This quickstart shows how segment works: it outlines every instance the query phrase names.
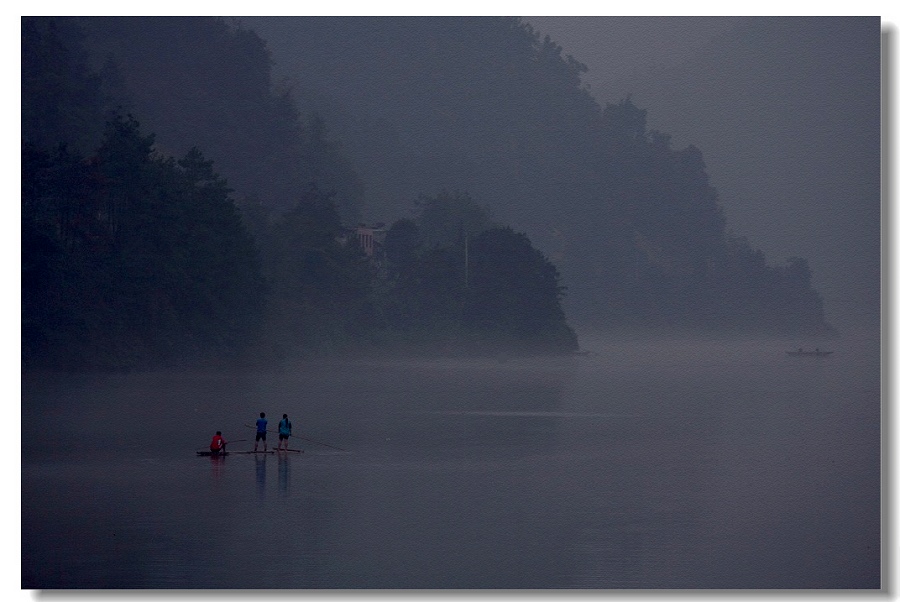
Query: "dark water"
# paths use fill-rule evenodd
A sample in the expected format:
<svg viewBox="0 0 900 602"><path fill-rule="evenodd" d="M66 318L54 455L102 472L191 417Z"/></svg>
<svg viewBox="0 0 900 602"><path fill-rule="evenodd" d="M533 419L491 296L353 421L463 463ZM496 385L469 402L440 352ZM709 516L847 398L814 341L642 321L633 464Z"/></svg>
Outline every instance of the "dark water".
<svg viewBox="0 0 900 602"><path fill-rule="evenodd" d="M64 377L23 376L22 507L22 587L37 588L880 588L880 397L878 341L869 339L839 341L830 358L788 358L786 343L584 343L594 356L551 360L311 362L268 374L168 373ZM305 455L196 457L217 429L228 439L251 438L257 412L266 411L273 426L285 411L292 417L296 434L346 451L294 439ZM248 442L232 444L231 449L251 449Z"/></svg>

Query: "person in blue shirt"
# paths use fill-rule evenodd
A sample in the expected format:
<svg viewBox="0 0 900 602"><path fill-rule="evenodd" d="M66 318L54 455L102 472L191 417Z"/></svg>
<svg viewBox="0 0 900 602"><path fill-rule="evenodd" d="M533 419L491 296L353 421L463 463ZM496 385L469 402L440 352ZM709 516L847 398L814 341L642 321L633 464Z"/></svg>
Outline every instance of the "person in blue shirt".
<svg viewBox="0 0 900 602"><path fill-rule="evenodd" d="M288 448L288 440L291 434L292 426L287 414L284 414L282 419L279 423L278 427L279 431L279 436L278 449L281 450L283 444L283 448L286 452Z"/></svg>
<svg viewBox="0 0 900 602"><path fill-rule="evenodd" d="M256 452L258 447L259 441L263 440L263 452L267 451L267 444L266 440L267 428L267 420L265 417L265 412L261 412L256 422L256 427L257 429L254 447L254 452Z"/></svg>

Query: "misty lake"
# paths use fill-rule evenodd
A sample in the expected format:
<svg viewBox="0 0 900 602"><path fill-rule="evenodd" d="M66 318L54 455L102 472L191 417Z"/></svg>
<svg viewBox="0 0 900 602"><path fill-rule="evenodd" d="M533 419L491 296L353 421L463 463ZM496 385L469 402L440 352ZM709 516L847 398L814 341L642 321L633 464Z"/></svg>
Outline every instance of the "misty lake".
<svg viewBox="0 0 900 602"><path fill-rule="evenodd" d="M22 588L74 588L880 588L880 385L878 336L829 342L830 358L788 357L791 342L616 342L581 340L591 356L544 359L305 361L267 372L168 372L92 375L25 374L22 378ZM253 449L251 423L264 410L273 429L284 412L290 414L296 435L335 447L292 438L305 454L197 456L218 429L232 441L231 450Z"/></svg>

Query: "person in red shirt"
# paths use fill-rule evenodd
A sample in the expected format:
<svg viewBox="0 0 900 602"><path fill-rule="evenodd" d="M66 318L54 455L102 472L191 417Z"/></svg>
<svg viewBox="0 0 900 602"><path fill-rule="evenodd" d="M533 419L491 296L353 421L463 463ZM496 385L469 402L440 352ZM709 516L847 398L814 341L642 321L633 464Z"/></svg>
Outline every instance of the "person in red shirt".
<svg viewBox="0 0 900 602"><path fill-rule="evenodd" d="M221 431L217 431L211 442L210 447L210 451L215 455L225 452L225 447L227 443L222 436Z"/></svg>

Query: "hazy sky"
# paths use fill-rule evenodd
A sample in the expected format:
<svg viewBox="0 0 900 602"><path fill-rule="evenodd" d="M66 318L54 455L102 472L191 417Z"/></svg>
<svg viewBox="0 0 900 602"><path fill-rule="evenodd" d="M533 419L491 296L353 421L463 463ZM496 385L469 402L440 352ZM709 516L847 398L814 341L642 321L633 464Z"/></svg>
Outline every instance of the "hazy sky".
<svg viewBox="0 0 900 602"><path fill-rule="evenodd" d="M877 319L879 256L880 91L878 66L880 37L872 21L798 20L787 26L784 20L725 17L525 17L536 28L589 68L583 79L599 103L615 102L629 95L638 107L648 109L648 127L672 134L675 148L696 144L703 153L712 185L717 188L730 228L762 250L770 261L780 264L793 255L807 258L813 270L813 284L825 297L827 315L839 328ZM881 36L894 27L882 23Z"/></svg>

